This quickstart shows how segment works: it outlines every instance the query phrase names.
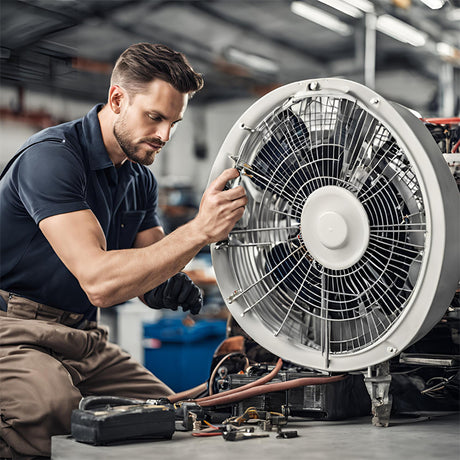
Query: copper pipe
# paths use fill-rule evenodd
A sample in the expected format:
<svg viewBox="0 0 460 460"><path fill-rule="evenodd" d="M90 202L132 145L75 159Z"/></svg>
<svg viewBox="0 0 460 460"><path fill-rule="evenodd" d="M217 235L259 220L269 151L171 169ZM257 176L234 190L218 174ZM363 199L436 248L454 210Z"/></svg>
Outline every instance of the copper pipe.
<svg viewBox="0 0 460 460"><path fill-rule="evenodd" d="M279 358L274 368L270 373L263 377L257 380L250 383L237 388L205 397L195 400L195 402L201 405L202 402L206 402L221 398L223 395L227 396L235 393L239 393L253 387L259 386L264 384L272 380L278 373L283 365L283 361Z"/></svg>
<svg viewBox="0 0 460 460"><path fill-rule="evenodd" d="M195 397L207 389L207 382L205 382L201 384L188 390L183 391L175 394L166 398L172 403L176 403L176 402L188 399Z"/></svg>
<svg viewBox="0 0 460 460"><path fill-rule="evenodd" d="M223 395L204 402L199 402L200 406L205 407L230 404L236 402L259 395L277 391L281 391L303 386L314 385L318 385L336 382L348 377L344 374L342 375L327 377L308 377L296 379L284 382L274 383L266 385L259 385L254 388L247 389L234 394L223 394Z"/></svg>
<svg viewBox="0 0 460 460"><path fill-rule="evenodd" d="M212 383L217 373L219 368L229 357L237 355L241 355L244 353L237 351L239 352L233 352L229 353L222 358L214 368L209 379L209 395L213 395L213 392ZM245 356L247 367L249 364L249 362L246 356Z"/></svg>

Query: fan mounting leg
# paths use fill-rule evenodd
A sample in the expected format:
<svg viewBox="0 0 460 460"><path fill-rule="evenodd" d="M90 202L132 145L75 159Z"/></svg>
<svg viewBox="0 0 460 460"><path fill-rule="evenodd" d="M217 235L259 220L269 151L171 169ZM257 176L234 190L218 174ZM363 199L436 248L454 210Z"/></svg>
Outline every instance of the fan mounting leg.
<svg viewBox="0 0 460 460"><path fill-rule="evenodd" d="M385 362L368 368L368 373L364 380L366 387L371 399L373 417L372 422L373 426L388 427L390 418L392 403L392 397L389 391L391 380L391 375L389 371L389 361Z"/></svg>

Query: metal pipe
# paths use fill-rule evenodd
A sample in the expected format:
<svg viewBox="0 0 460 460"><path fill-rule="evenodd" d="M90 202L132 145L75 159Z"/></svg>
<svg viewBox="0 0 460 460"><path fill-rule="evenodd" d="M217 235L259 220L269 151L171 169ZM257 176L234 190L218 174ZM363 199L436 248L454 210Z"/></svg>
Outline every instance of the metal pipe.
<svg viewBox="0 0 460 460"><path fill-rule="evenodd" d="M366 86L372 89L375 89L375 78L376 56L376 15L373 13L366 13L365 18L365 40L364 63L364 81Z"/></svg>
<svg viewBox="0 0 460 460"><path fill-rule="evenodd" d="M270 373L263 377L257 380L250 383L237 388L205 397L195 400L196 403L203 405L202 403L211 401L219 399L223 396L231 395L237 393L244 391L257 386L263 385L268 382L272 380L278 373L283 365L283 361L279 358L275 367Z"/></svg>
<svg viewBox="0 0 460 460"><path fill-rule="evenodd" d="M220 397L216 397L210 400L198 403L200 406L204 407L224 405L236 402L259 395L278 391L282 391L303 386L327 384L339 381L347 377L346 375L337 375L339 376L325 377L309 377L296 379L284 382L274 383L265 385L261 385L232 394L224 394Z"/></svg>

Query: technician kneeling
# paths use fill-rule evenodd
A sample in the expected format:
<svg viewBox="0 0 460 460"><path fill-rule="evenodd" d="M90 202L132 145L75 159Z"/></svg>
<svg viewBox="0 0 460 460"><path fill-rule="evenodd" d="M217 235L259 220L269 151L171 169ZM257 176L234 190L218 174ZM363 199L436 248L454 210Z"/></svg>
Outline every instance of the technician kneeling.
<svg viewBox="0 0 460 460"><path fill-rule="evenodd" d="M203 86L202 76L194 72L183 55L164 46L145 44L132 45L118 59L112 74L107 104L95 106L84 118L41 131L28 140L0 182L0 458L50 456L51 436L70 432L70 414L83 396L102 394L145 399L172 395L172 390L115 345L107 341L106 331L96 325L97 308L106 308L139 296L151 307L189 310L193 314L199 313L202 303L200 291L181 270L205 245L225 239L243 213L247 200L242 186L224 191L225 184L239 175L236 169L225 170L206 190L195 218L165 237L157 215L158 187L154 176L148 168L169 138L172 129L182 118L190 97Z"/></svg>

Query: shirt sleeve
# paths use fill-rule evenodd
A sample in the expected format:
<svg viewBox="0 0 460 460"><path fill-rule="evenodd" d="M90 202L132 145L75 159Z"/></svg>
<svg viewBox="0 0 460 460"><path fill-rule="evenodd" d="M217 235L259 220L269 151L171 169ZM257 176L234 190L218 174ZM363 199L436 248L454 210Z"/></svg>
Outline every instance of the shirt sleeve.
<svg viewBox="0 0 460 460"><path fill-rule="evenodd" d="M147 173L144 178L145 182L145 188L144 186L145 194L145 206L146 214L140 227L138 232L154 227L161 226L161 221L158 214L158 184L152 172L147 168L145 168Z"/></svg>
<svg viewBox="0 0 460 460"><path fill-rule="evenodd" d="M33 146L23 153L18 160L17 178L18 194L26 210L37 224L46 217L85 209L89 209L86 199L86 175L84 166L79 156L60 142L50 141Z"/></svg>

